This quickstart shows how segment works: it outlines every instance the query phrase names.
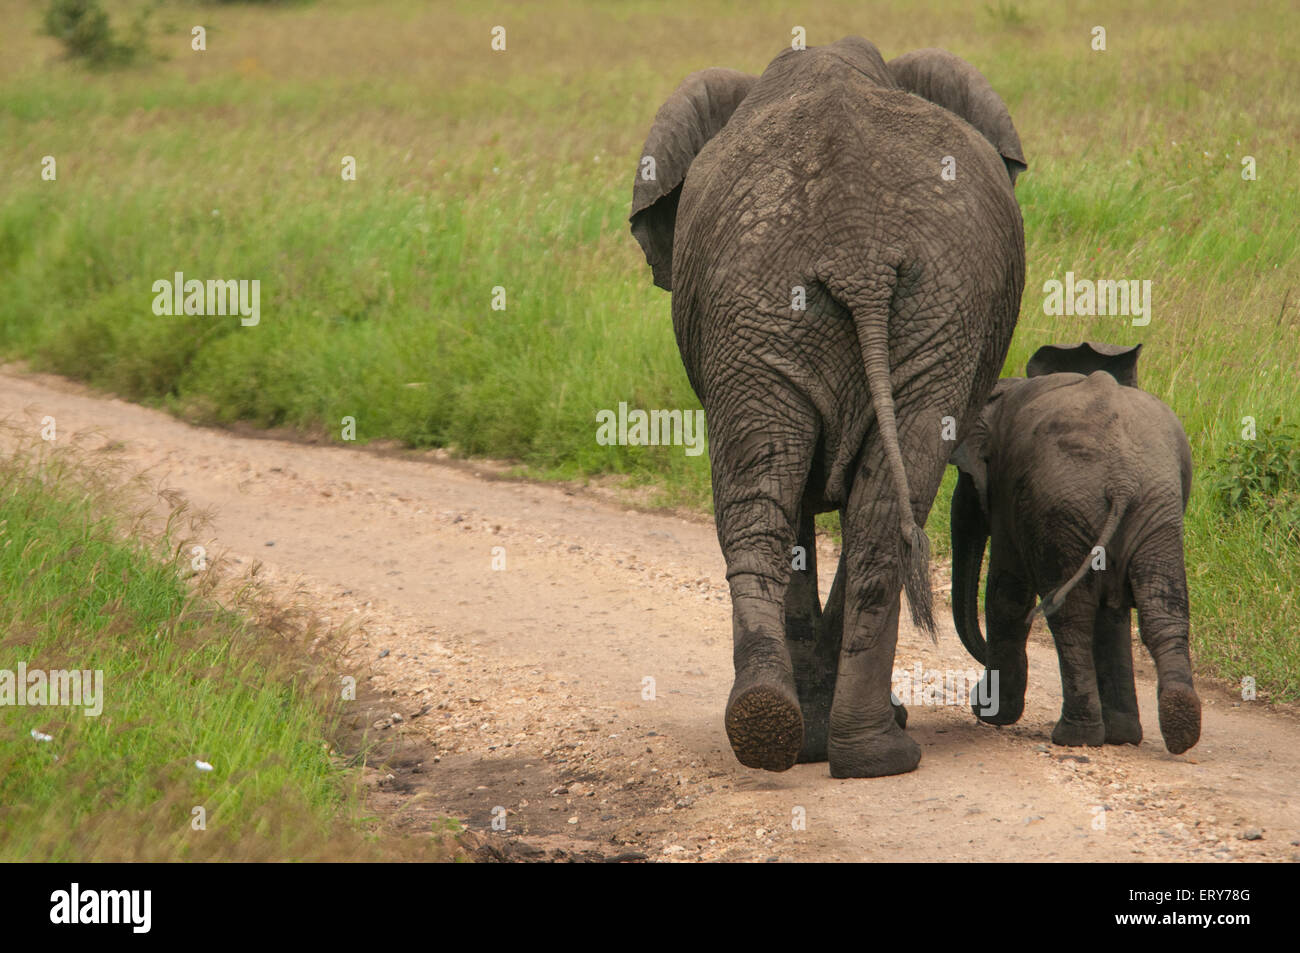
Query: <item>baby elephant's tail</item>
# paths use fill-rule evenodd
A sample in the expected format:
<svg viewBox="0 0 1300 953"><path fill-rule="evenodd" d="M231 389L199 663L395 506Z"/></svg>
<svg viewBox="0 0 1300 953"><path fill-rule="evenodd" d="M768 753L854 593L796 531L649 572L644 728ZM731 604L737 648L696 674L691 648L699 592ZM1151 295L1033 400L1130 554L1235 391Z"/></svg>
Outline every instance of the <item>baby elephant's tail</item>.
<svg viewBox="0 0 1300 953"><path fill-rule="evenodd" d="M1059 609L1072 589L1081 581L1088 571L1095 557L1096 548L1105 549L1109 544L1131 500L1127 495L1121 499L1111 498L1109 512L1095 546L1089 552L1078 569L1069 580L1041 602L1029 614L1026 621L1031 623L1037 615L1050 616Z"/></svg>

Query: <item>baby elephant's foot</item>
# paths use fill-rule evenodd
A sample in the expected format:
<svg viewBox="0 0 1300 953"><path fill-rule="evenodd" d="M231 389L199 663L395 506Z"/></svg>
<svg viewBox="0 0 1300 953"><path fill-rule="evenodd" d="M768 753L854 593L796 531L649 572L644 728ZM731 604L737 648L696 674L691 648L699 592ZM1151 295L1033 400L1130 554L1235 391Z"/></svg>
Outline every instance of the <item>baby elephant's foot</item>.
<svg viewBox="0 0 1300 953"><path fill-rule="evenodd" d="M1116 712L1103 712L1105 728L1105 743L1114 745L1127 744L1137 745L1141 742L1143 734L1140 719L1136 713Z"/></svg>
<svg viewBox="0 0 1300 953"><path fill-rule="evenodd" d="M1173 685L1158 692L1159 722L1162 736L1168 751L1174 754L1181 754L1195 745L1199 739L1201 724L1201 705L1193 689L1184 685Z"/></svg>
<svg viewBox="0 0 1300 953"><path fill-rule="evenodd" d="M1016 723L1023 714L1023 693L1018 697L1006 697L1005 693L998 691L996 685L990 686L987 672L972 689L970 698L972 711L980 720L988 724L1002 726Z"/></svg>
<svg viewBox="0 0 1300 953"><path fill-rule="evenodd" d="M1099 718L1095 721L1081 722L1067 720L1063 718L1057 722L1052 735L1053 744L1064 746L1100 746L1106 741L1106 727L1103 721Z"/></svg>
<svg viewBox="0 0 1300 953"><path fill-rule="evenodd" d="M893 711L895 722L900 729L906 729L908 718L908 713L906 708L901 701L891 691L891 704Z"/></svg>
<svg viewBox="0 0 1300 953"><path fill-rule="evenodd" d="M872 734L854 734L851 738L837 737L833 732L828 748L828 759L831 776L837 778L856 778L879 777L906 773L916 769L921 757L921 747L899 728L895 719L884 732Z"/></svg>
<svg viewBox="0 0 1300 953"><path fill-rule="evenodd" d="M804 722L792 677L786 674L766 670L751 676L738 674L726 709L725 724L728 737L737 759L745 766L777 772L789 770L796 762L804 742Z"/></svg>

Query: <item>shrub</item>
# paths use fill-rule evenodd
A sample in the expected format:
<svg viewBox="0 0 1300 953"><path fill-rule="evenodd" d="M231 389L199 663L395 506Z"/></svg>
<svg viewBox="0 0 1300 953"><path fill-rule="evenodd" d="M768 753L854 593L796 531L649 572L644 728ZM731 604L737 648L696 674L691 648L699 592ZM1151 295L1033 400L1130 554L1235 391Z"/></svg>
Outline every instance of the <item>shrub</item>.
<svg viewBox="0 0 1300 953"><path fill-rule="evenodd" d="M150 8L144 8L133 25L131 42L122 42L116 38L108 16L98 0L50 0L45 13L43 24L45 32L62 42L70 57L84 60L96 66L121 65L137 60L147 50L145 24Z"/></svg>
<svg viewBox="0 0 1300 953"><path fill-rule="evenodd" d="M1229 445L1214 466L1212 488L1216 504L1224 514L1247 510L1264 517L1267 524L1290 542L1300 543L1300 433L1294 427L1282 427L1249 440L1235 441Z"/></svg>

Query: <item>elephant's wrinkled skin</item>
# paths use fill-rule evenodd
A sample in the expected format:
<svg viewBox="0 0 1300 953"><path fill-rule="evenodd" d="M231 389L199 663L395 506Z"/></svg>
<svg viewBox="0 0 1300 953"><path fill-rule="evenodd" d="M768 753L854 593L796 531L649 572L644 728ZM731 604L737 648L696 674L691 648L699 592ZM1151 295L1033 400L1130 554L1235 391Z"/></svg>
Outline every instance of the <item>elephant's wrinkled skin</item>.
<svg viewBox="0 0 1300 953"><path fill-rule="evenodd" d="M921 750L902 730L906 714L889 703L901 588L905 584L915 620L933 632L925 523L952 446L941 438L946 418L960 426L974 421L1002 366L1016 320L1024 277L1024 238L1012 182L1026 166L1010 116L998 96L972 66L941 50L918 51L886 65L873 45L853 36L827 47L784 51L759 78L717 68L690 75L658 112L638 167L630 222L659 286L672 291L673 324L688 376L707 413L716 520L733 602L735 682L726 708L726 729L736 756L745 765L780 771L802 761L827 760L834 777L886 776L915 769ZM812 516L840 509L845 548L824 615L817 594ZM796 543L807 555L806 569L791 556Z"/></svg>
<svg viewBox="0 0 1300 953"><path fill-rule="evenodd" d="M1188 638L1188 599L1183 550L1183 514L1191 486L1192 465L1187 440L1175 413L1155 397L1136 388L1137 350L1085 343L1076 347L1042 347L1029 362L1028 378L999 381L984 412L952 457L961 472L952 503L953 609L959 636L975 658L997 674L997 708L978 717L993 724L1012 724L1022 715L1026 682L1026 641L1039 595L1058 649L1064 702L1051 739L1058 745L1137 744L1143 738L1134 684L1129 611L1137 607L1141 637L1157 665L1160 728L1168 751L1181 754L1200 739L1200 704L1193 687ZM977 590L986 542L991 539L986 597L987 646L979 630Z"/></svg>

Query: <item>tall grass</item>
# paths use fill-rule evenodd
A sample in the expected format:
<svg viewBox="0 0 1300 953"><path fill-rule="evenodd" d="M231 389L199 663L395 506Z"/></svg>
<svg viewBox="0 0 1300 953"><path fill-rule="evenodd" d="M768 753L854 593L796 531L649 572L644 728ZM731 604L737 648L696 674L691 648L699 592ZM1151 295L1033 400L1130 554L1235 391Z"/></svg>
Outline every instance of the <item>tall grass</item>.
<svg viewBox="0 0 1300 953"><path fill-rule="evenodd" d="M569 478L614 473L656 487L667 502L708 506L708 462L673 448L599 447L594 412L618 406L696 408L675 349L667 295L655 289L625 222L636 159L654 111L685 73L714 64L759 72L801 24L813 45L860 32L891 56L922 46L944 46L978 64L1010 104L1031 166L1016 188L1026 222L1029 268L1021 319L1005 373L1018 373L1038 345L1086 339L1144 344L1141 383L1181 414L1202 474L1239 432L1241 417L1296 419L1300 356L1294 117L1300 104L1287 42L1300 17L1285 1L1238 9L1198 0L1133 12L1120 2L1095 4L1084 17L1046 1L974 8L954 0L926 4L829 2L802 6L795 22L784 4L714 2L526 5L488 15L468 4L326 2L284 9L202 8L209 51L189 52L190 7L164 7L154 43L170 60L105 77L61 63L23 4L0 0L11 28L0 42L0 352L203 421L245 420L338 434L343 416L355 416L359 435L517 459L528 473ZM1293 601L1300 561L1290 549L1274 552L1211 507L1200 475L1187 524L1197 661L1229 678L1264 672L1263 646L1275 646L1280 660L1259 683L1282 698L1300 695ZM263 320L255 329L231 319L154 317L150 284L178 270L194 277L260 278ZM1142 329L1121 318L1072 319L1044 316L1042 284L1071 270L1079 276L1153 280L1154 318ZM936 504L929 532L942 549L949 482ZM40 181L39 158L57 157L58 181ZM489 30L507 26L507 52L491 52ZM1107 52L1090 50L1093 25L1107 26ZM358 180L341 180L342 156L356 156ZM1258 180L1241 179L1242 156L1256 157ZM507 310L491 310L494 287L506 288Z"/></svg>

